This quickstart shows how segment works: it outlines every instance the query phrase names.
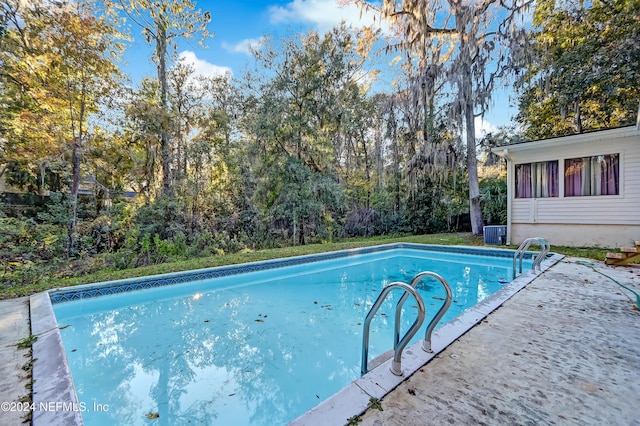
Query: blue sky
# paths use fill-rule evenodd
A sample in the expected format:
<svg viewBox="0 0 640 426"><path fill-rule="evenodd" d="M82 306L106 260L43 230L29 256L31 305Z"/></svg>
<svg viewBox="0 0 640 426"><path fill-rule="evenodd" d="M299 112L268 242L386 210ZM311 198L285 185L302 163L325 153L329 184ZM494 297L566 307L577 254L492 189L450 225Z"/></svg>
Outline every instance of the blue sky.
<svg viewBox="0 0 640 426"><path fill-rule="evenodd" d="M347 24L355 27L373 22L371 16L360 16L360 10L354 6L339 6L335 0L195 0L199 9L210 12L212 17L208 30L216 36L207 41L208 48L201 47L196 40L180 40L178 50L180 57L194 66L197 72L207 75L224 73L228 71L239 77L245 65L252 61L248 48L250 44L259 42L263 36L268 35L276 38L311 29L323 33L344 20ZM155 66L151 60L152 47L145 44L139 29L133 27L130 34L135 40L135 45L126 53L123 67L136 81L143 75L155 75ZM496 126L509 124L516 110L509 107L509 98L507 92L501 92L483 121L476 120L482 130L495 130Z"/></svg>

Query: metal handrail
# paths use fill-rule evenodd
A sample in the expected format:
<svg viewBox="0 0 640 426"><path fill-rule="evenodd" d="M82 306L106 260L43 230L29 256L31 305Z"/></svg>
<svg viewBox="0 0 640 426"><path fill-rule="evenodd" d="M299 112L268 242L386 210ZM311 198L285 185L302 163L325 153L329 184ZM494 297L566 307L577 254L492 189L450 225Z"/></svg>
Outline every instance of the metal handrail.
<svg viewBox="0 0 640 426"><path fill-rule="evenodd" d="M532 270L539 269L541 268L541 264L544 259L550 250L550 245L547 240L541 237L532 237L524 240L514 254L513 261L513 278L515 279L517 273L516 264L518 258L519 260L519 273L522 274L522 269L524 254L533 243L540 245L541 250L534 258L532 264Z"/></svg>
<svg viewBox="0 0 640 426"><path fill-rule="evenodd" d="M425 271L417 274L410 283L411 287L416 288L418 283L422 280L423 277L430 277L435 278L444 286L446 293L446 298L444 303L429 323L426 330L422 348L427 352L433 352L431 346L431 339L432 333L435 327L445 314L452 302L452 293L450 287L444 278L435 272ZM400 330L400 317L402 307L408 297L408 293L404 293L396 306L394 338L394 346L398 343Z"/></svg>
<svg viewBox="0 0 640 426"><path fill-rule="evenodd" d="M395 282L386 286L382 291L367 315L364 323L361 374L363 375L368 372L368 361L369 333L371 321L391 290L395 288L401 288L404 290L403 297L409 293L415 297L419 310L418 316L403 338L397 342L394 342L394 355L392 364L390 369L393 374L400 376L402 375L401 364L401 356L404 349L413 336L416 334L424 321L425 313L424 303L421 297L414 288L405 283L399 282Z"/></svg>
<svg viewBox="0 0 640 426"><path fill-rule="evenodd" d="M537 255L533 262L532 267L534 269L542 270L541 269L541 264L542 262L546 257L550 250L550 245L546 239L539 237L538 236L538 240L541 244L541 248L542 248L541 252Z"/></svg>

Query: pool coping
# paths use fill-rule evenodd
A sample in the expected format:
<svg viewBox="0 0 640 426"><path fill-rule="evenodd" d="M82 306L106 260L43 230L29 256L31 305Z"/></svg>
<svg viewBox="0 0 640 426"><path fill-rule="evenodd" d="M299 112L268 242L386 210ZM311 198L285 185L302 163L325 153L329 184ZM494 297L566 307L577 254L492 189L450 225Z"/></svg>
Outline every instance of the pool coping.
<svg viewBox="0 0 640 426"><path fill-rule="evenodd" d="M82 412L91 408L78 399L64 349L59 327L53 309L53 304L68 301L155 287L177 284L196 280L288 266L403 248L431 251L445 251L458 254L477 254L481 251L490 256L513 258L513 250L489 247L430 245L407 243L395 243L339 251L210 268L167 274L54 289L30 296L30 304L32 334L39 337L33 344L33 426L48 425L83 425ZM402 360L403 376L393 375L389 369L392 360L388 360L291 422L290 425L316 424L345 424L350 417L361 414L366 410L371 398L381 398L391 391L445 348L543 272L565 256L551 253L542 263L539 271L531 271L522 274L498 291L435 331L432 336L432 353L423 352L420 341L405 349Z"/></svg>
<svg viewBox="0 0 640 426"><path fill-rule="evenodd" d="M37 337L32 347L33 370L32 375L33 380L32 391L32 426L47 425L73 425L80 426L84 425L81 413L85 405L79 403L69 367L60 332L48 292L42 292L30 297L31 334Z"/></svg>

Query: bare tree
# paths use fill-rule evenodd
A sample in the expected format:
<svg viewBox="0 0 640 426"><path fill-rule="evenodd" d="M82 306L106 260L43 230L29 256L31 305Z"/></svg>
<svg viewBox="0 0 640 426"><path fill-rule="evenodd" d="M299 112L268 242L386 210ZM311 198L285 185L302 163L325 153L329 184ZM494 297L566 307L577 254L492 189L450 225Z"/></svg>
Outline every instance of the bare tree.
<svg viewBox="0 0 640 426"><path fill-rule="evenodd" d="M529 4L529 0L384 0L380 3L369 3L363 0L352 0L364 10L376 12L388 21L397 32L400 40L394 47L405 51L417 59L419 71L423 73L423 78L414 78L414 90L423 90L424 85L437 81L428 74L435 72L435 76L444 75L446 88L452 89L453 97L447 105L449 123L457 128L459 137L466 143L466 161L469 179L470 214L473 234L482 234L483 222L477 168L475 129L475 118L484 114L488 108L494 88L498 79L503 76L506 66L509 41L523 31L518 19Z"/></svg>

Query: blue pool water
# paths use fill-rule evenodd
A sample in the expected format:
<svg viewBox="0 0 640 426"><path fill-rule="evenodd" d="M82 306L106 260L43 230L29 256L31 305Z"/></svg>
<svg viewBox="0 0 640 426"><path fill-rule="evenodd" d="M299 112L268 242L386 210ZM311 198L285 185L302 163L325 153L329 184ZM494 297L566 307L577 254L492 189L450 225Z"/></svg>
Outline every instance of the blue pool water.
<svg viewBox="0 0 640 426"><path fill-rule="evenodd" d="M285 424L321 402L360 376L360 366L363 320L383 287L393 281L409 282L418 272L429 270L441 275L451 284L453 303L442 322L448 321L502 287L512 277L512 259L508 257L489 257L408 249L390 250L144 290L53 304L79 400L89 407L101 406L108 409L84 411L83 416L86 425L170 425L185 424L262 425ZM370 359L391 349L393 340L393 308L401 294L393 292L371 324ZM428 318L414 340L422 339L426 325L442 304L445 294L439 282L426 280L418 288L425 302ZM408 329L416 314L415 304L410 298L405 305L403 330ZM159 415L151 424L147 414Z"/></svg>

